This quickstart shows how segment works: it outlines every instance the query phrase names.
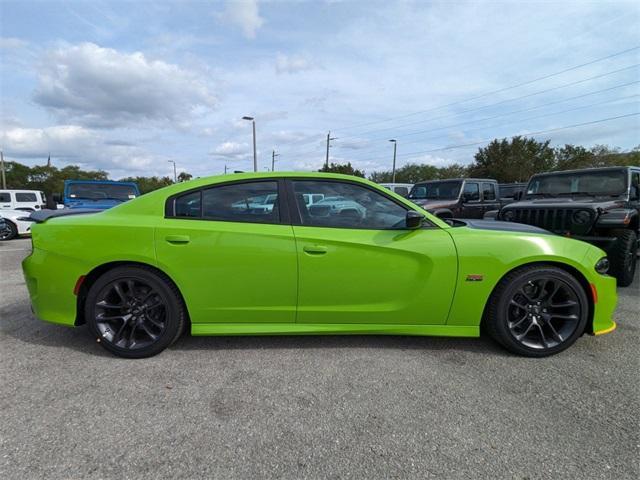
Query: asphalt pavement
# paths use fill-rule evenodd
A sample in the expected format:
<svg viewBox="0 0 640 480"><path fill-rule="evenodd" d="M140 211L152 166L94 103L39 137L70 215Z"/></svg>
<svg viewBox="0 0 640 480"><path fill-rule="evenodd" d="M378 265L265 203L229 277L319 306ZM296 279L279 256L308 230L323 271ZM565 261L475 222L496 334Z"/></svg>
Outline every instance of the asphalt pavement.
<svg viewBox="0 0 640 480"><path fill-rule="evenodd" d="M20 266L20 260L30 252L29 239L0 242L0 479L57 478L333 478L376 479L381 478L640 479L640 279L620 292L616 332L599 337L585 336L567 351L547 359L528 359L507 354L488 339L352 336L302 337L184 337L161 355L145 360L124 360L111 356L99 346L84 327L68 328L40 322L32 316Z"/></svg>

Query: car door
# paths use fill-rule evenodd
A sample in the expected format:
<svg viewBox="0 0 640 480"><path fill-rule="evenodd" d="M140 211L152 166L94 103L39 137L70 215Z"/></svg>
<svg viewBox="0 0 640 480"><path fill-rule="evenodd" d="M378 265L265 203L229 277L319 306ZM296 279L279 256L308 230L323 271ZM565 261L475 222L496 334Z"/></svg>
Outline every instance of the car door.
<svg viewBox="0 0 640 480"><path fill-rule="evenodd" d="M483 207L480 195L479 182L465 182L463 189L461 200L462 200L462 210L460 218L477 219L483 218Z"/></svg>
<svg viewBox="0 0 640 480"><path fill-rule="evenodd" d="M407 207L373 188L345 181L293 179L287 182L299 264L298 323L349 324L440 324L445 323L452 299L457 273L457 256L451 236L443 229L430 225L410 231L405 226ZM328 204L323 204L324 200L308 207L304 203L304 194L323 194Z"/></svg>
<svg viewBox="0 0 640 480"><path fill-rule="evenodd" d="M295 243L286 205L282 207L278 180L236 182L206 187L183 193L167 200L166 215L154 235L159 266L170 275L179 287L187 304L192 323L286 323L295 321L297 286L297 263ZM258 201L269 195L277 195L273 208L268 209L256 207Z"/></svg>
<svg viewBox="0 0 640 480"><path fill-rule="evenodd" d="M486 212L494 210L498 210L500 207L500 203L496 195L495 184L490 182L482 182L482 211L483 217Z"/></svg>

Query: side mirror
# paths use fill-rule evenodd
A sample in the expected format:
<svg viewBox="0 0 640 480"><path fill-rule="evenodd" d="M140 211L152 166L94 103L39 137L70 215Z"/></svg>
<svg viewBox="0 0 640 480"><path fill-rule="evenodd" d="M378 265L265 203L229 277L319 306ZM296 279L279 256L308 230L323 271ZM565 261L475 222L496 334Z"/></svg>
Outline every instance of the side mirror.
<svg viewBox="0 0 640 480"><path fill-rule="evenodd" d="M524 195L524 191L519 191L514 194L514 200L516 201L520 201Z"/></svg>
<svg viewBox="0 0 640 480"><path fill-rule="evenodd" d="M410 210L406 214L406 228L411 229L416 229L422 226L424 220L424 216L418 212Z"/></svg>

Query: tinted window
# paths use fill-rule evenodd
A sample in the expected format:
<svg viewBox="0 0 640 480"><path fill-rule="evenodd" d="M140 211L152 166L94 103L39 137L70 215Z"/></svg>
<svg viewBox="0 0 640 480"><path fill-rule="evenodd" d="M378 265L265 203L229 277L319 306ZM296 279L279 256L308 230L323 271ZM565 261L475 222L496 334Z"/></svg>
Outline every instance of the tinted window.
<svg viewBox="0 0 640 480"><path fill-rule="evenodd" d="M9 193L7 192L3 192L1 193L0 194L0 202L11 202L11 198Z"/></svg>
<svg viewBox="0 0 640 480"><path fill-rule="evenodd" d="M69 198L76 199L86 199L93 200L112 199L124 201L137 197L137 193L134 187L130 185L116 184L84 183L73 183L68 186L67 194Z"/></svg>
<svg viewBox="0 0 640 480"><path fill-rule="evenodd" d="M547 175L533 178L530 183L527 189L527 195L542 195L540 196L567 195L585 193L593 195L618 195L625 192L627 185L627 173L623 170L606 170L602 171L587 171L568 174Z"/></svg>
<svg viewBox="0 0 640 480"><path fill-rule="evenodd" d="M294 193L303 225L325 227L380 229L404 228L406 220L406 209L379 193L365 187L348 183L317 181L293 181ZM307 205L304 200L305 195L323 195L323 199L311 205Z"/></svg>
<svg viewBox="0 0 640 480"><path fill-rule="evenodd" d="M484 183L482 184L483 192L483 198L485 201L488 200L494 200L496 199L495 190L494 184L490 183Z"/></svg>
<svg viewBox="0 0 640 480"><path fill-rule="evenodd" d="M35 193L16 193L16 201L19 202L37 202L37 197Z"/></svg>
<svg viewBox="0 0 640 480"><path fill-rule="evenodd" d="M197 191L179 197L175 200L174 215L177 217L189 217L196 218L201 216L201 192Z"/></svg>
<svg viewBox="0 0 640 480"><path fill-rule="evenodd" d="M219 186L204 190L202 198L202 214L204 218L215 220L239 222L274 223L279 223L280 219L278 204L278 187L277 182L252 182Z"/></svg>
<svg viewBox="0 0 640 480"><path fill-rule="evenodd" d="M463 194L465 198L463 199L466 201L479 201L480 197L479 190L479 185L476 183L465 183Z"/></svg>
<svg viewBox="0 0 640 480"><path fill-rule="evenodd" d="M410 190L406 187L396 187L395 189L395 193L405 197L408 195L409 191Z"/></svg>
<svg viewBox="0 0 640 480"><path fill-rule="evenodd" d="M434 181L416 185L412 189L408 196L411 199L457 199L460 193L461 181Z"/></svg>

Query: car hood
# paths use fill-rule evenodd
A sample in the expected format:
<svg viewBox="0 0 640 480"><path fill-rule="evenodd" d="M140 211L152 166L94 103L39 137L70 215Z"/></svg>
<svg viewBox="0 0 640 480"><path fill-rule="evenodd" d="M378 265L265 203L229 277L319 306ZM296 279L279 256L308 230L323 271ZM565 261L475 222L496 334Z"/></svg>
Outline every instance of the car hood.
<svg viewBox="0 0 640 480"><path fill-rule="evenodd" d="M534 234L547 234L552 235L553 233L541 228L535 226L510 222L487 220L462 220L456 219L448 221L453 227L465 226L474 229L500 231L521 233Z"/></svg>
<svg viewBox="0 0 640 480"><path fill-rule="evenodd" d="M598 207L606 210L619 207L623 205L623 201L613 199L591 198L579 197L581 198L560 197L562 198L546 198L527 200L507 205L504 209L515 208L541 208L557 206L575 208L591 208Z"/></svg>

